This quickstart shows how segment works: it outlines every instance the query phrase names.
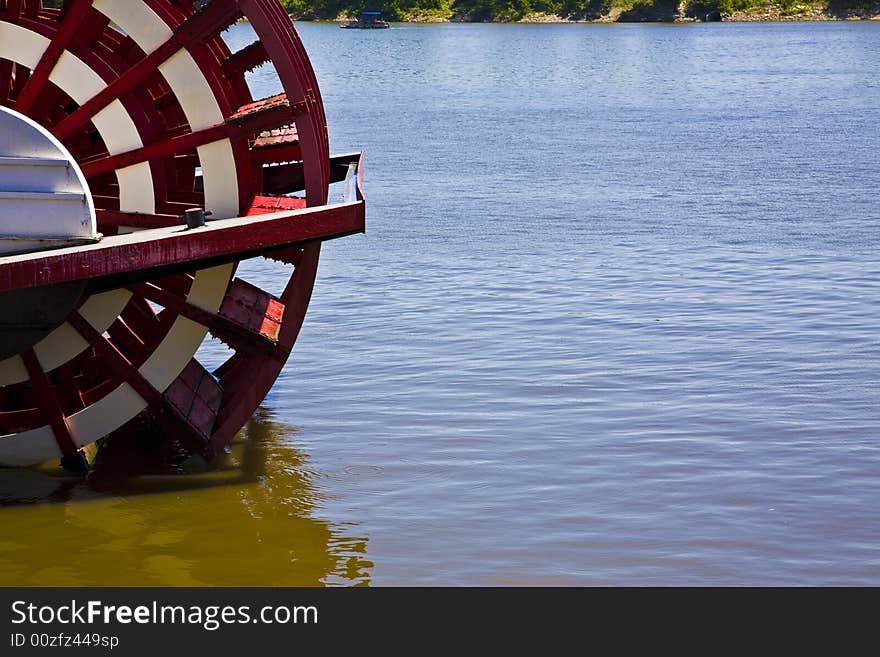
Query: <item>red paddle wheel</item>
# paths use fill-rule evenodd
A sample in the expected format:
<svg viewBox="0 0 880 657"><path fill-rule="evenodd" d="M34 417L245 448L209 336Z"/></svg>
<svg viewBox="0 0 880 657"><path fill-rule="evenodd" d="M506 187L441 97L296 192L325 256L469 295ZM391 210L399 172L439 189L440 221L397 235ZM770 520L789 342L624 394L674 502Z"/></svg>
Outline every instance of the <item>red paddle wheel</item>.
<svg viewBox="0 0 880 657"><path fill-rule="evenodd" d="M191 449L211 456L226 445L251 416L281 371L303 322L315 278L321 241L365 230L359 153L329 158L325 116L315 75L289 17L275 0L66 0L56 3L33 0L0 0L0 106L0 224L0 465L31 465L59 457L68 468L88 467L81 448L105 437L122 444L136 427L156 426ZM288 283L276 297L235 276L238 261L257 256L286 264ZM273 66L285 92L272 98L253 99L244 74L261 65ZM231 357L210 373L193 357L209 333L231 347ZM258 39L232 53L220 34L241 18L249 21ZM327 204L329 184L346 180L349 191L343 203Z"/></svg>

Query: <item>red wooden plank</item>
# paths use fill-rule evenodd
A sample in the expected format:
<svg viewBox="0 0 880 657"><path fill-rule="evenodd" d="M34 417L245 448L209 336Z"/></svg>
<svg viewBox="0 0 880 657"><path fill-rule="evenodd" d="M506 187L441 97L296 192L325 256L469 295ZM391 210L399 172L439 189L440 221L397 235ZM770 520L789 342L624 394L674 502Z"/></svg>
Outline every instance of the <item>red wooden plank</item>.
<svg viewBox="0 0 880 657"><path fill-rule="evenodd" d="M202 42L213 36L218 34L234 23L242 15L236 0L212 0L186 19L176 28L175 33L177 40L183 47Z"/></svg>
<svg viewBox="0 0 880 657"><path fill-rule="evenodd" d="M245 214L248 216L255 216L277 212L301 209L306 208L306 200L298 197L278 196L255 196L250 206Z"/></svg>
<svg viewBox="0 0 880 657"><path fill-rule="evenodd" d="M222 401L223 392L219 383L193 358L171 385L164 395L167 402L188 425L206 442L210 439L217 413Z"/></svg>
<svg viewBox="0 0 880 657"><path fill-rule="evenodd" d="M283 126L283 127L263 132L254 139L252 145L255 148L266 148L274 146L297 144L299 143L299 137L295 126Z"/></svg>
<svg viewBox="0 0 880 657"><path fill-rule="evenodd" d="M257 41L230 56L222 65L223 71L227 77L232 77L254 69L260 66L268 61L268 55L261 41Z"/></svg>
<svg viewBox="0 0 880 657"><path fill-rule="evenodd" d="M150 228L159 228L183 225L183 221L178 215L152 214L101 209L96 209L96 218L99 231L109 227L117 228L121 226L126 226L143 229Z"/></svg>
<svg viewBox="0 0 880 657"><path fill-rule="evenodd" d="M255 162L263 164L271 164L302 160L302 153L299 142L299 136L295 126L283 126L278 128L261 133L251 142L251 152Z"/></svg>
<svg viewBox="0 0 880 657"><path fill-rule="evenodd" d="M214 221L199 229L163 228L107 237L95 244L0 258L0 291L53 284L67 281L135 275L149 270L186 266L194 270L202 264L234 261L276 249L309 242L320 241L365 231L364 201L251 217Z"/></svg>
<svg viewBox="0 0 880 657"><path fill-rule="evenodd" d="M306 182L306 195L310 206L320 206L326 202L329 179L329 149L326 120L316 78L291 20L279 3L274 0L239 0L239 5L256 33L260 36L283 84L287 97L293 102L304 102L308 110L297 117L296 122L301 141L302 157L307 169Z"/></svg>

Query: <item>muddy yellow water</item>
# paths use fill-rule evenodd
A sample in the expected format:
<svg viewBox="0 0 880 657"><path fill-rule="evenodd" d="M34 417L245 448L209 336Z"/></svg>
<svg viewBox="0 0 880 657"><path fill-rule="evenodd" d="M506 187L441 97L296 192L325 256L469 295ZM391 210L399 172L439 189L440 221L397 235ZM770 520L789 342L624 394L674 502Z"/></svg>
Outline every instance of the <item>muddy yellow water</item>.
<svg viewBox="0 0 880 657"><path fill-rule="evenodd" d="M337 527L317 516L315 510L319 497L306 456L295 447L295 429L269 420L263 412L247 427L229 453L208 471L194 474L145 475L113 480L98 472L86 479L67 477L55 470L0 470L0 515L5 530L0 537L0 582L4 585L64 586L69 585L252 585L368 584L371 565L365 558L366 541L347 528Z"/></svg>

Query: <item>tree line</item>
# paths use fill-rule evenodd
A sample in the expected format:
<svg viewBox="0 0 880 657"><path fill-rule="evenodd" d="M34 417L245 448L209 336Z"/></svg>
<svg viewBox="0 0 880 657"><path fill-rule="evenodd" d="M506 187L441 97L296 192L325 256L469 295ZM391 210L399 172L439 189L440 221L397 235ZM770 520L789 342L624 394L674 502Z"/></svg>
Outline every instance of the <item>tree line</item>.
<svg viewBox="0 0 880 657"><path fill-rule="evenodd" d="M828 15L842 17L880 15L880 0L280 0L294 18L302 20L331 20L343 17L355 17L362 11L380 11L386 20L396 21L417 20L516 21L535 13L549 14L572 20L593 20L607 15L613 10L619 20L670 20L677 16L702 16L709 11L716 10L726 14L740 11L759 10L769 8L782 15L794 14L808 6L821 8Z"/></svg>

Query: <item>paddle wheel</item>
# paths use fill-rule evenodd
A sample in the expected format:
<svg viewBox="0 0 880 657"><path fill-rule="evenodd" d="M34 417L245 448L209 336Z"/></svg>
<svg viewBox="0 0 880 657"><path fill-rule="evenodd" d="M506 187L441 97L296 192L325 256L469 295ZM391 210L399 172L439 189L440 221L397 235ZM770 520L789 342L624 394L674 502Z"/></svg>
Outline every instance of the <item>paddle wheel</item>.
<svg viewBox="0 0 880 657"><path fill-rule="evenodd" d="M325 117L315 75L289 17L275 0L66 0L54 3L36 0L0 0L0 465L32 465L60 457L67 469L88 468L82 448L104 437L117 444L147 425L157 441L169 436L208 457L223 449L251 416L281 371L300 329L312 291L322 241L364 231L364 202L360 190L360 154L329 157ZM286 285L277 297L235 276L238 261L256 257L269 258L285 266ZM273 66L285 91L276 97L253 99L244 75L258 66ZM209 333L230 347L230 358L210 373L194 357ZM233 53L220 35L239 19L248 19L257 37L252 44ZM346 181L344 201L328 205L330 183Z"/></svg>

